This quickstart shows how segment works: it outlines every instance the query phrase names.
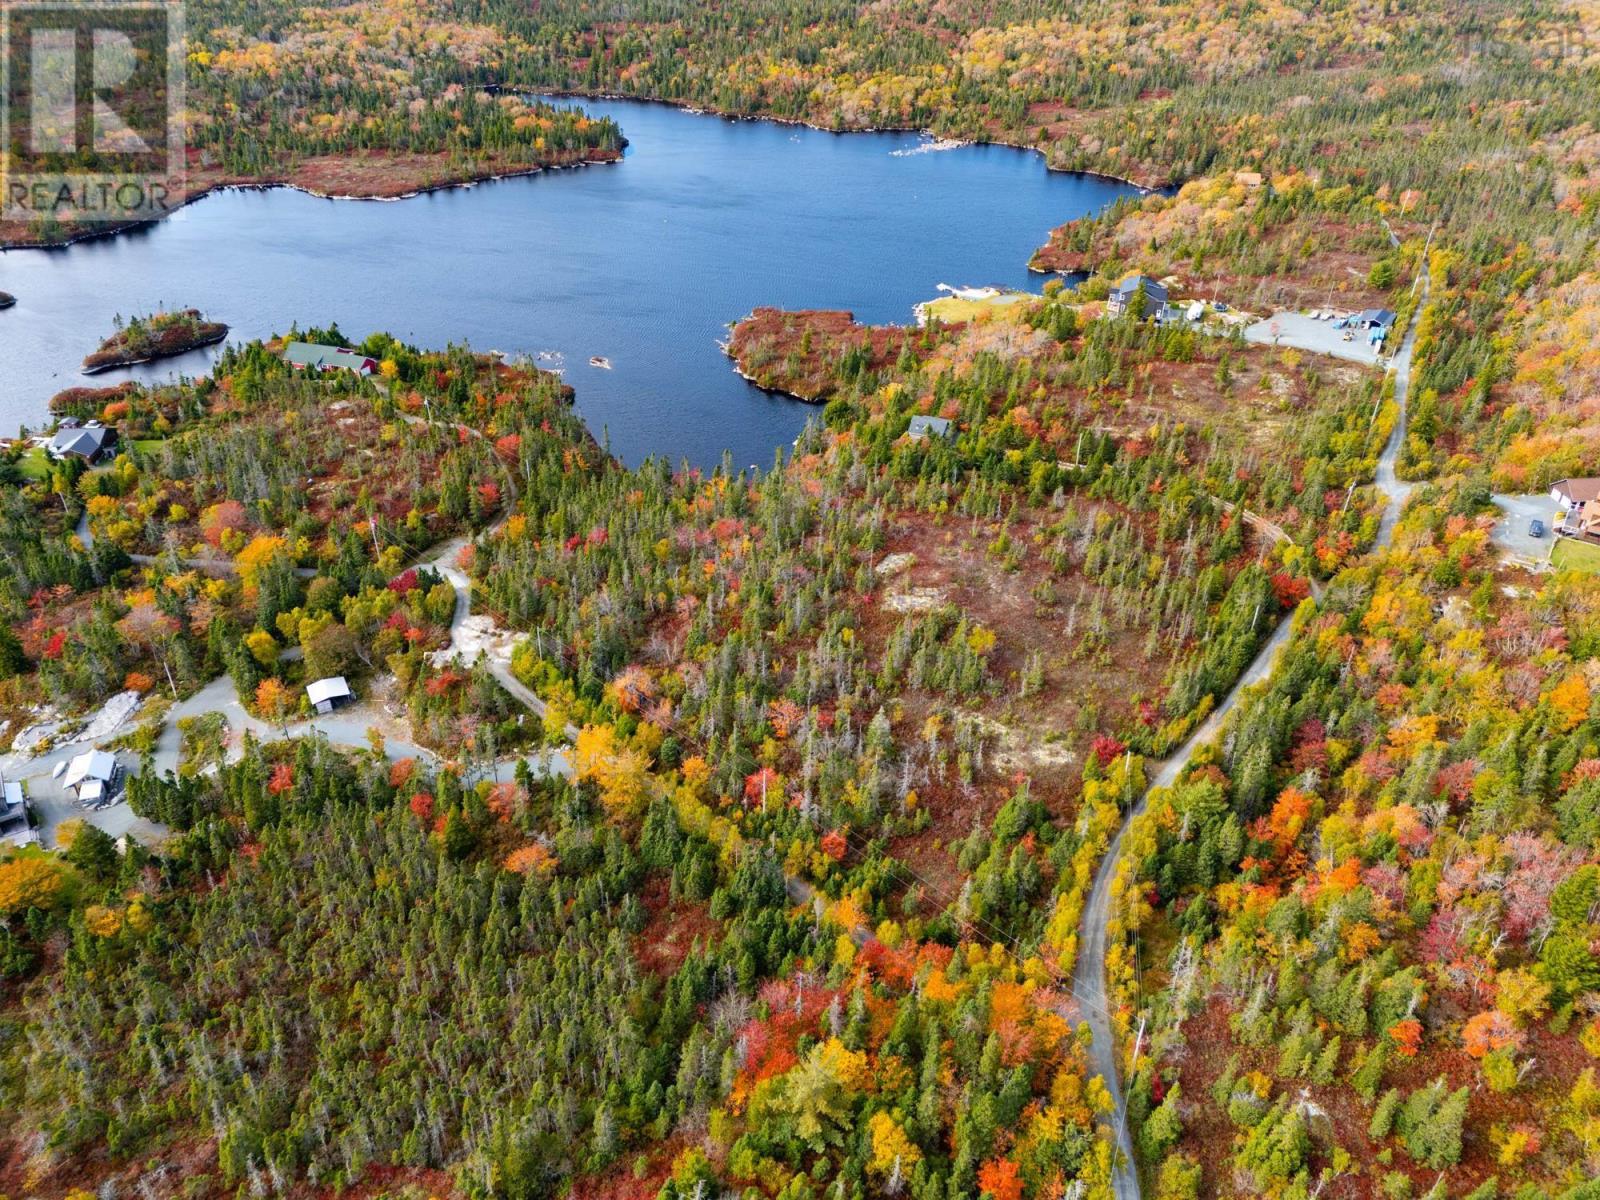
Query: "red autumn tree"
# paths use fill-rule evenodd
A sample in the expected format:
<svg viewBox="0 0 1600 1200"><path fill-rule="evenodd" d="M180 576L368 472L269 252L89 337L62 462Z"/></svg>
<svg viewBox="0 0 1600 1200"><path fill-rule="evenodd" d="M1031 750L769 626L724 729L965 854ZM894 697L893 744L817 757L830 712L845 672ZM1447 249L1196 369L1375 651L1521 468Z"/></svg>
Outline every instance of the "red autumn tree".
<svg viewBox="0 0 1600 1200"><path fill-rule="evenodd" d="M847 836L841 828L825 833L821 839L820 846L822 853L835 862L843 861L848 849Z"/></svg>

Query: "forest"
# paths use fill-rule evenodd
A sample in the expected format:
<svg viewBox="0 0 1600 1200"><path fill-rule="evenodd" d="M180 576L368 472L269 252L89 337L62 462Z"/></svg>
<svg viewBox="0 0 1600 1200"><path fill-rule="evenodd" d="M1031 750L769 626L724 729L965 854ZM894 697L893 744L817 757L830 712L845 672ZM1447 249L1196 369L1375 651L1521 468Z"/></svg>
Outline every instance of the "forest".
<svg viewBox="0 0 1600 1200"><path fill-rule="evenodd" d="M807 432L762 472L615 463L583 428L559 379L516 362L312 327L228 351L204 380L62 392L52 412L117 428L117 456L94 470L9 449L0 464L0 738L24 729L42 702L71 715L136 692L128 804L169 833L154 849L69 822L52 848L0 852L0 1196L144 1199L282 1196L1105 1200L1126 1127L1140 1194L1163 1199L1597 1200L1600 1142L1600 583L1501 558L1492 497L1600 469L1596 8L1592 3L1232 4L782 0L407 4L205 0L190 13L197 178L355 179L374 190L620 154L623 130L515 92L614 93L847 129L891 126L1039 147L1050 163L1169 186L1051 231L1035 257L1042 294L964 323L868 328L846 313L757 310L734 326L727 349L745 376L818 405ZM1106 314L1106 293L1129 270L1172 281L1178 295L1254 308L1389 305L1416 335L1397 472L1412 490L1389 541L1377 459L1401 418L1393 375L1208 330ZM1095 872L1115 843L1105 1013L1073 978ZM1274 667L1164 787L1146 787L1215 710L1280 622L1290 630ZM346 675L369 736L340 742L309 730L306 681ZM375 375L300 376L279 357L287 338L360 347ZM1091 1015L1115 1030L1122 1096L1092 1067ZM238 708L178 716L219 678ZM169 725L181 735L175 767L156 769Z"/></svg>

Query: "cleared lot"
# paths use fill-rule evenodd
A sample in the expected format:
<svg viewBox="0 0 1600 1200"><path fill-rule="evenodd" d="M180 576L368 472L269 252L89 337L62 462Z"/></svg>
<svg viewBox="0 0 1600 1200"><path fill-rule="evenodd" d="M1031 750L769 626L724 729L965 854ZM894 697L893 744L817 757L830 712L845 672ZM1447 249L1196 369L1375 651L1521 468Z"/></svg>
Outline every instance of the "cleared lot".
<svg viewBox="0 0 1600 1200"><path fill-rule="evenodd" d="M1355 331L1351 341L1344 341L1345 330L1334 329L1334 321L1320 321L1298 312L1281 312L1245 328L1244 336L1247 341L1258 344L1292 348L1344 359L1366 365L1379 365L1382 355L1368 344L1364 331Z"/></svg>

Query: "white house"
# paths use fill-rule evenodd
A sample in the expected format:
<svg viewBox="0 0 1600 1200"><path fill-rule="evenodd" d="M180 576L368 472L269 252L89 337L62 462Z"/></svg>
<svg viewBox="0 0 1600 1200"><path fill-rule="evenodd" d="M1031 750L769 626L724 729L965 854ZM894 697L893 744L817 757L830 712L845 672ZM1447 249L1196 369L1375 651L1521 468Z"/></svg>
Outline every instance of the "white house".
<svg viewBox="0 0 1600 1200"><path fill-rule="evenodd" d="M75 792L80 802L91 803L104 799L111 794L121 770L114 755L94 748L81 754L71 760L62 781L64 788Z"/></svg>
<svg viewBox="0 0 1600 1200"><path fill-rule="evenodd" d="M352 694L346 679L342 676L318 679L307 685L306 690L308 698L317 713L322 714L330 713L338 706L351 700Z"/></svg>

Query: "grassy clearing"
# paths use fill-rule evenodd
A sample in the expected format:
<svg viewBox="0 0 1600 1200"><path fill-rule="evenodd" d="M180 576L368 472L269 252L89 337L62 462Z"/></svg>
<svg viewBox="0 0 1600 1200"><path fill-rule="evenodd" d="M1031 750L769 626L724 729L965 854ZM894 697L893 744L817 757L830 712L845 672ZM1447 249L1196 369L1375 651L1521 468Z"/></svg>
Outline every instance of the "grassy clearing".
<svg viewBox="0 0 1600 1200"><path fill-rule="evenodd" d="M46 452L42 447L34 447L24 454L19 461L18 466L24 477L33 481L43 481L49 478L50 470L50 461Z"/></svg>
<svg viewBox="0 0 1600 1200"><path fill-rule="evenodd" d="M1008 293L980 299L968 299L952 296L946 296L926 302L919 307L924 319L936 319L947 324L963 323L974 320L985 314L1022 302L1038 298L1025 293Z"/></svg>
<svg viewBox="0 0 1600 1200"><path fill-rule="evenodd" d="M1579 541L1569 538L1562 538L1553 546L1550 561L1559 570L1566 569L1592 574L1600 574L1600 545Z"/></svg>

